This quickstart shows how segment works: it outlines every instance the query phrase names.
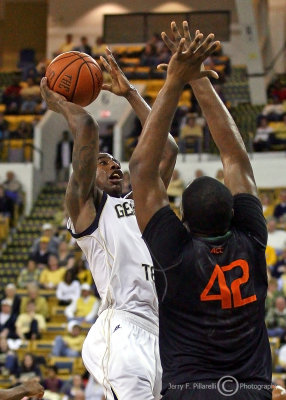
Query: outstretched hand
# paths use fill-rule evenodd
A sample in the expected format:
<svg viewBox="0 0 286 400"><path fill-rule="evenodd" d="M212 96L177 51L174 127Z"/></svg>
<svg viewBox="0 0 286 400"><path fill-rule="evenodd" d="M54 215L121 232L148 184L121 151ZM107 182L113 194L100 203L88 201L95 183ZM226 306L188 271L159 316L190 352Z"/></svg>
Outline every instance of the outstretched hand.
<svg viewBox="0 0 286 400"><path fill-rule="evenodd" d="M107 60L101 56L100 58L103 65L106 71L110 74L111 80L111 84L103 84L101 89L109 91L116 95L126 97L133 88L133 87L128 80L118 65L110 49L106 47L106 54Z"/></svg>
<svg viewBox="0 0 286 400"><path fill-rule="evenodd" d="M67 99L63 96L55 92L50 89L49 88L47 84L47 78L45 77L41 79L40 88L42 97L46 103L48 108L56 112L61 112L61 106L63 102L67 102Z"/></svg>
<svg viewBox="0 0 286 400"><path fill-rule="evenodd" d="M173 55L168 66L167 64L160 64L157 68L168 69L168 75L173 74L180 63L185 65L188 69L187 73L190 79L184 83L204 77L210 77L218 79L218 75L214 70L205 71L202 62L211 54L218 49L220 45L220 41L214 41L214 35L210 33L204 41L203 40L204 35L197 30L194 40L192 42L187 21L183 21L183 38L181 35L175 22L171 22L171 29L174 37L174 41L171 40L165 32L162 32L162 39L171 51ZM184 80L185 79L182 75L180 79Z"/></svg>

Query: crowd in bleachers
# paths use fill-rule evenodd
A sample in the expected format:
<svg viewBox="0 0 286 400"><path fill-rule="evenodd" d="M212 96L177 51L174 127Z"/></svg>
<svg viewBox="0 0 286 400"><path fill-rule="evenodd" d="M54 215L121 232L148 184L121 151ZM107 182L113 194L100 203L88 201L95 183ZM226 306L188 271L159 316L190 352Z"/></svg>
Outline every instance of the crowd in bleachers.
<svg viewBox="0 0 286 400"><path fill-rule="evenodd" d="M51 223L43 223L40 236L34 239L29 251L26 265L19 271L16 284L12 281L6 284L4 294L1 301L0 320L0 386L2 378L7 380L7 386L13 385L33 376L37 377L41 380L45 377L43 384L45 388L53 393L58 393L59 399L68 400L75 399L75 393L80 389L79 398L88 398L83 392L90 390L90 400L101 399L102 393L93 380L86 385L81 376L87 378L87 374L81 362L80 355L83 342L87 331L96 318L100 302L90 272L75 243L67 236L66 231L60 229L63 222L63 213L60 209L54 216L59 225L56 229ZM57 368L65 372L57 378ZM69 377L71 372L76 373L70 381ZM48 358L43 357L43 352ZM65 369L69 370L67 375Z"/></svg>
<svg viewBox="0 0 286 400"><path fill-rule="evenodd" d="M257 122L258 126L253 141L253 146L255 151L284 150L286 149L286 83L285 79L276 78L273 83L269 85L268 92L268 103L264 106L260 115L258 115Z"/></svg>

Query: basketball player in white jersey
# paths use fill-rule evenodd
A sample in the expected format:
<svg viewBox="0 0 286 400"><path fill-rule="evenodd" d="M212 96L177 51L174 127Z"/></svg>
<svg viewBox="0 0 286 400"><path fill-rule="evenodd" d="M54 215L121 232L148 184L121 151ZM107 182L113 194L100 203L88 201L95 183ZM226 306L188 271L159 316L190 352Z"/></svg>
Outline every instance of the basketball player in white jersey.
<svg viewBox="0 0 286 400"><path fill-rule="evenodd" d="M73 170L66 193L66 204L70 218L68 227L87 258L95 282L102 301L99 317L90 330L83 346L82 356L87 369L104 388L107 400L152 400L160 398L161 382L161 367L158 346L158 304L153 279L153 268L150 254L141 236L134 213L133 199L121 198L123 174L118 161L108 154L98 152L98 127L92 118L82 107L66 101L66 99L48 89L45 77L41 83L42 96L50 109L63 115L68 122L74 137L74 144L72 164ZM102 60L112 79L110 86L105 84L102 88L127 99L139 118L143 127L150 109L135 89L130 84L116 63L110 51L107 49L107 60ZM165 149L161 164L161 176L167 187L171 177L177 154L177 147L171 136Z"/></svg>

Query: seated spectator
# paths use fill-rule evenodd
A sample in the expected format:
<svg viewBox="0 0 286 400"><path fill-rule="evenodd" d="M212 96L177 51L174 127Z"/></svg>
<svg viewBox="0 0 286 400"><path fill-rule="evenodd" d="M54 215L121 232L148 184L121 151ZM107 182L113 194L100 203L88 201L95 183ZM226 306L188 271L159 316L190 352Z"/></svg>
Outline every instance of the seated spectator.
<svg viewBox="0 0 286 400"><path fill-rule="evenodd" d="M3 185L0 185L0 214L3 214L1 215L6 216L12 219L14 214L14 204L10 197L7 196Z"/></svg>
<svg viewBox="0 0 286 400"><path fill-rule="evenodd" d="M268 287L266 301L265 305L266 309L266 314L267 314L269 310L274 308L275 306L275 302L277 297L283 297L283 292L280 290L278 290L278 283L276 279L272 278L269 280Z"/></svg>
<svg viewBox="0 0 286 400"><path fill-rule="evenodd" d="M128 171L124 171L123 175L122 188L122 197L126 196L128 194L132 191L130 177L130 173Z"/></svg>
<svg viewBox="0 0 286 400"><path fill-rule="evenodd" d="M59 305L68 305L73 301L77 300L80 296L81 292L81 287L79 281L74 279L74 272L70 269L68 269L65 273L63 281L59 282L56 292L56 296L59 301Z"/></svg>
<svg viewBox="0 0 286 400"><path fill-rule="evenodd" d="M36 305L34 301L30 300L27 304L26 308L26 312L20 314L16 321L16 330L17 334L22 340L25 339L33 340L41 338L41 332L46 331L46 323L44 317L40 314L36 314Z"/></svg>
<svg viewBox="0 0 286 400"><path fill-rule="evenodd" d="M32 139L33 137L33 127L31 123L27 123L29 122L22 120L24 121L20 121L18 126L16 130L10 132L10 139Z"/></svg>
<svg viewBox="0 0 286 400"><path fill-rule="evenodd" d="M22 289L27 288L27 285L30 283L39 281L40 274L41 272L37 267L36 263L33 259L29 259L27 263L27 267L22 269L18 277L17 282L18 287Z"/></svg>
<svg viewBox="0 0 286 400"><path fill-rule="evenodd" d="M38 266L38 268L42 269L46 267L47 267L49 257L52 253L49 251L48 246L49 248L50 238L47 236L42 236L39 240L38 244L39 244L30 254L30 256L35 262Z"/></svg>
<svg viewBox="0 0 286 400"><path fill-rule="evenodd" d="M68 331L69 335L63 336L56 336L52 352L52 355L57 356L72 357L76 357L80 356L81 351L83 343L85 339L85 335L81 334L81 328L79 322L75 321L70 321L68 324Z"/></svg>
<svg viewBox="0 0 286 400"><path fill-rule="evenodd" d="M42 236L47 237L49 238L48 249L50 253L56 254L58 253L59 239L55 234L53 225L49 223L45 223L42 227ZM40 238L39 238L34 241L31 251L33 253L39 250L40 244Z"/></svg>
<svg viewBox="0 0 286 400"><path fill-rule="evenodd" d="M35 312L43 316L45 320L49 319L49 310L48 303L45 297L40 295L39 292L38 284L36 282L32 282L27 285L27 296L22 297L21 308L20 310L22 314L23 313L25 312L27 308L27 304L31 301L35 302L35 308L36 306Z"/></svg>
<svg viewBox="0 0 286 400"><path fill-rule="evenodd" d="M6 174L6 179L3 184L5 191L6 195L11 198L14 203L19 205L19 206L22 210L23 204L23 195L22 184L17 180L15 175L13 171L8 171Z"/></svg>
<svg viewBox="0 0 286 400"><path fill-rule="evenodd" d="M156 54L160 54L165 45L164 41L162 39L160 34L158 33L153 33L151 39L146 43L152 46L154 46L156 53Z"/></svg>
<svg viewBox="0 0 286 400"><path fill-rule="evenodd" d="M168 47L164 44L160 51L159 51L157 59L158 64L162 64L164 63L168 64L170 60L171 56L171 53Z"/></svg>
<svg viewBox="0 0 286 400"><path fill-rule="evenodd" d="M23 100L20 109L20 114L35 114L38 103L33 96L29 95Z"/></svg>
<svg viewBox="0 0 286 400"><path fill-rule="evenodd" d="M196 179L200 177L205 176L205 174L203 170L199 169L196 170L194 176L195 174L195 178L193 179Z"/></svg>
<svg viewBox="0 0 286 400"><path fill-rule="evenodd" d="M35 357L30 353L26 353L20 366L17 375L17 379L18 383L22 383L27 381L27 380L32 378L37 379L39 382L41 378L41 372L39 367L37 364Z"/></svg>
<svg viewBox="0 0 286 400"><path fill-rule="evenodd" d="M74 397L74 395L77 391L85 389L84 388L84 383L82 377L79 375L74 375L73 377L65 382L64 383L61 390L61 394L62 393L67 397L64 397L64 399L67 398L69 399Z"/></svg>
<svg viewBox="0 0 286 400"><path fill-rule="evenodd" d="M277 224L275 218L269 218L267 222L268 236L268 245L269 245L274 248L277 254L280 254L285 246L286 246L286 231L282 230L276 229Z"/></svg>
<svg viewBox="0 0 286 400"><path fill-rule="evenodd" d="M278 279L283 275L281 274L286 274L286 246L285 246L278 260L273 266L271 273L274 278Z"/></svg>
<svg viewBox="0 0 286 400"><path fill-rule="evenodd" d="M215 178L219 181L224 184L224 174L223 169L218 169L220 170L217 170Z"/></svg>
<svg viewBox="0 0 286 400"><path fill-rule="evenodd" d="M5 114L19 114L19 112L22 100L21 97L20 92L22 88L19 83L21 83L20 82L19 78L14 78L12 84L7 87L6 88L3 94L2 102L6 107Z"/></svg>
<svg viewBox="0 0 286 400"><path fill-rule="evenodd" d="M79 281L82 284L86 283L91 286L93 282L92 274L91 273L88 267L86 266L85 261L84 259L81 259L77 261L74 267L75 271L76 277Z"/></svg>
<svg viewBox="0 0 286 400"><path fill-rule="evenodd" d="M52 392L58 393L60 392L63 385L63 381L62 380L58 378L57 373L58 375L58 370L56 366L49 366L47 369L45 376L47 377L41 382L41 383L45 390L48 390Z"/></svg>
<svg viewBox="0 0 286 400"><path fill-rule="evenodd" d="M277 256L274 248L268 245L267 244L265 253L266 259L267 268L268 266L271 270L272 272L272 267L276 264L277 260Z"/></svg>
<svg viewBox="0 0 286 400"><path fill-rule="evenodd" d="M17 357L14 352L9 349L6 338L1 337L0 340L0 375L5 375L3 376L12 375L16 375L16 374L18 370L18 361Z"/></svg>
<svg viewBox="0 0 286 400"><path fill-rule="evenodd" d="M286 190L282 190L280 193L280 200L281 200L279 204L277 204L274 210L274 217L278 219L278 220L286 214Z"/></svg>
<svg viewBox="0 0 286 400"><path fill-rule="evenodd" d="M67 244L66 241L61 241L63 242L60 242L58 250L59 266L62 267L71 268L74 266L75 260L74 256L69 249Z"/></svg>
<svg viewBox="0 0 286 400"><path fill-rule="evenodd" d="M202 126L198 124L195 116L189 114L186 119L186 123L182 125L180 129L179 142L179 147L181 152L185 154L187 146L189 140L195 141L194 142L194 148L196 153L201 152L203 136L203 130Z"/></svg>
<svg viewBox="0 0 286 400"><path fill-rule="evenodd" d="M37 101L38 100L40 99L40 86L35 84L35 82L33 78L32 77L28 77L26 81L26 87L23 87L20 92L20 94L23 100L24 101L28 99Z"/></svg>
<svg viewBox="0 0 286 400"><path fill-rule="evenodd" d="M268 329L268 333L269 337L279 337L283 340L286 332L286 302L284 297L280 296L276 298L275 303L275 307L270 308L266 316L266 324Z"/></svg>
<svg viewBox="0 0 286 400"><path fill-rule="evenodd" d="M253 141L253 145L254 151L260 152L265 150L268 151L270 150L270 135L274 132L273 128L269 125L268 120L265 116L260 119L259 125L256 131Z"/></svg>
<svg viewBox="0 0 286 400"><path fill-rule="evenodd" d="M267 117L268 121L277 121L281 119L284 112L285 112L284 108L279 99L277 96L275 96L271 99L270 99L268 104L264 106L263 110L262 111L262 115Z"/></svg>
<svg viewBox="0 0 286 400"><path fill-rule="evenodd" d="M180 177L180 175L179 171L175 169L173 172L171 180L167 190L167 192L170 203L174 203L177 204L178 198L180 202L180 199L182 194L185 186L183 181Z"/></svg>
<svg viewBox="0 0 286 400"><path fill-rule="evenodd" d="M154 67L158 65L158 63L157 50L155 45L148 43L147 43L142 54L141 55L140 60L140 64L143 66L147 66Z"/></svg>
<svg viewBox="0 0 286 400"><path fill-rule="evenodd" d="M71 303L65 310L65 314L68 319L71 320L86 321L84 322L92 323L95 321L99 307L100 303L98 299L93 295L91 293L91 286L85 283L81 285L81 294L79 298Z"/></svg>
<svg viewBox="0 0 286 400"><path fill-rule="evenodd" d="M5 339L8 338L14 339L17 338L15 324L17 317L17 315L12 313L12 300L10 299L5 299L1 302L0 323L0 337Z"/></svg>
<svg viewBox="0 0 286 400"><path fill-rule="evenodd" d="M92 54L92 47L89 45L88 40L86 36L82 36L80 39L80 45L75 47L74 50L77 51L85 53L91 56Z"/></svg>
<svg viewBox="0 0 286 400"><path fill-rule="evenodd" d="M64 267L59 267L59 261L57 256L55 255L50 255L48 259L48 266L41 273L40 277L39 282L42 288L47 289L56 289L60 281L62 281L64 275L66 270Z"/></svg>
<svg viewBox="0 0 286 400"><path fill-rule="evenodd" d="M94 58L99 58L100 56L104 56L106 55L105 51L107 46L102 36L96 37L95 44L92 49L92 53Z"/></svg>
<svg viewBox="0 0 286 400"><path fill-rule="evenodd" d="M274 212L274 206L269 195L267 193L263 193L260 195L260 199L262 204L263 212L263 214L265 218L272 217Z"/></svg>
<svg viewBox="0 0 286 400"><path fill-rule="evenodd" d="M16 315L16 316L19 314L20 310L21 300L20 296L16 294L16 287L14 283L8 283L5 288L5 299L8 299L12 301L12 313Z"/></svg>
<svg viewBox="0 0 286 400"><path fill-rule="evenodd" d="M66 36L65 41L59 48L55 55L58 55L65 52L72 51L74 49L75 45L73 41L73 35L69 33Z"/></svg>

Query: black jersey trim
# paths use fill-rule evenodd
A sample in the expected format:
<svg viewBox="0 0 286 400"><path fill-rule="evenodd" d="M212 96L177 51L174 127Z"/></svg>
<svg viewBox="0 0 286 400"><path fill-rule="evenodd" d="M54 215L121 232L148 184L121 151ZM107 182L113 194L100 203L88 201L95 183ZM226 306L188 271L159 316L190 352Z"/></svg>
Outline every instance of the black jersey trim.
<svg viewBox="0 0 286 400"><path fill-rule="evenodd" d="M112 387L111 386L111 390L115 400L118 400L118 398L115 393Z"/></svg>
<svg viewBox="0 0 286 400"><path fill-rule="evenodd" d="M73 238L77 239L85 236L90 235L98 228L99 222L100 217L103 209L107 200L107 195L104 191L98 209L96 213L96 216L94 220L90 226L82 232L80 233L73 233L71 229L68 229L68 230L71 234Z"/></svg>

